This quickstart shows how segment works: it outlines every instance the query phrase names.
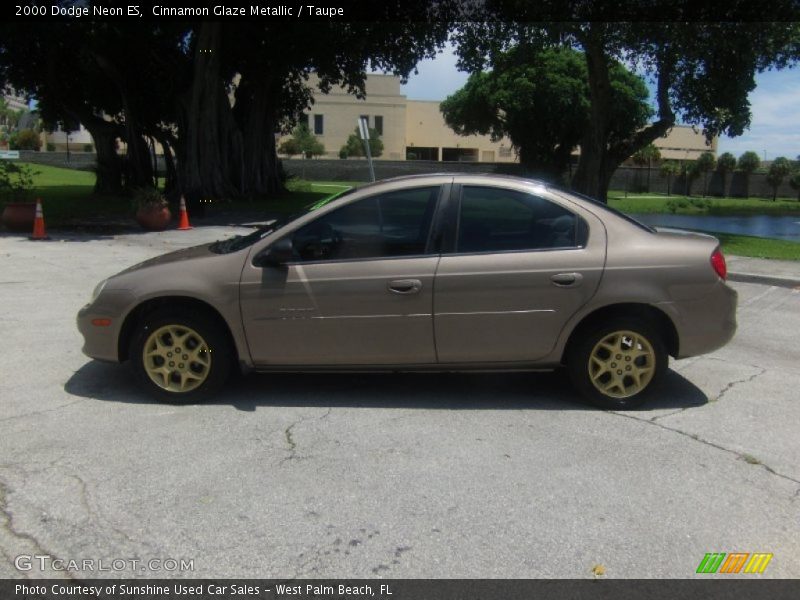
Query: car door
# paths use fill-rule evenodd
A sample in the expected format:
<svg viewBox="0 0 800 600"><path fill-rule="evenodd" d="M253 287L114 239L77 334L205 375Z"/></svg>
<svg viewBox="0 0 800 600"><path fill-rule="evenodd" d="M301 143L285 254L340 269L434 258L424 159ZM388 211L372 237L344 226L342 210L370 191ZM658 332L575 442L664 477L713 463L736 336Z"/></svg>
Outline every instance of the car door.
<svg viewBox="0 0 800 600"><path fill-rule="evenodd" d="M352 365L395 365L436 362L432 321L433 279L439 255L430 251L430 230L441 191L441 185L427 185L361 198L327 213L284 236L291 240L294 258L281 268L246 265L242 276L240 294L242 317L252 358L256 366L289 365L321 366Z"/></svg>
<svg viewBox="0 0 800 600"><path fill-rule="evenodd" d="M548 354L566 322L595 292L602 275L605 259L605 228L591 213L553 201L543 189L536 193L519 189L467 184L454 187L452 212L454 223L450 252L443 254L436 273L434 301L434 324L438 361L444 363L530 362Z"/></svg>

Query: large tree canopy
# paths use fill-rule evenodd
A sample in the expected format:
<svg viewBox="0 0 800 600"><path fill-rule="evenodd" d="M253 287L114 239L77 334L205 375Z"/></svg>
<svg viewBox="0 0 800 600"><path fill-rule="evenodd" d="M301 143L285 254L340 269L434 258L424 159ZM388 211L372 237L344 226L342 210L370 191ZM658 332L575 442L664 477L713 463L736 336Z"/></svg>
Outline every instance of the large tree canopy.
<svg viewBox="0 0 800 600"><path fill-rule="evenodd" d="M486 4L476 20L460 23L453 37L458 49L461 67L473 72L493 67L511 46L524 45L539 49L563 47L583 50L586 62L590 104L590 121L581 141L581 154L573 185L579 191L605 200L610 176L619 165L638 150L664 135L679 121L699 126L709 139L719 134L740 135L749 125L751 117L748 96L755 86L754 74L765 69L785 67L800 58L800 24L793 22L735 22L738 8L753 16L745 0L731 0L723 8L704 16L709 20L657 22L628 22L563 20L559 22L541 23L541 5L520 0L495 0ZM611 72L619 60L644 72L655 84L657 109L655 121L633 134L616 139L613 134L614 90ZM576 0L567 4L578 18L594 5ZM791 3L777 0L776 9L785 8ZM723 13L733 15L722 22ZM505 20L513 14L516 21Z"/></svg>
<svg viewBox="0 0 800 600"><path fill-rule="evenodd" d="M79 119L95 138L98 155L98 191L115 192L126 186L138 186L153 182L153 148L156 141L164 147L168 179L167 186L187 195L188 200L272 194L281 188L274 133L291 130L298 114L312 102L308 79L312 71L318 74L323 92L338 84L363 97L366 73L371 68L406 77L421 59L432 55L446 40L449 20L440 18L420 19L432 9L425 0L395 0L381 5L392 20L377 22L304 21L300 20L226 22L167 20L163 24L84 20L64 22L43 32L37 23L2 24L0 31L0 84L10 84L37 99L45 121L51 125ZM127 145L124 157L114 149L117 137ZM437 3L435 10L446 10L450 2ZM354 1L352 11L371 2ZM92 4L114 4L109 0L95 0Z"/></svg>
<svg viewBox="0 0 800 600"><path fill-rule="evenodd" d="M580 52L567 48L536 50L527 46L514 46L494 56L492 71L472 73L465 86L441 103L441 110L448 125L460 135L489 134L496 141L507 135L518 153L521 164L530 172L551 179L558 179L567 170L572 152L579 144L589 126L591 105L585 59ZM609 128L609 140L626 139L644 126L651 115L651 110L647 102L648 91L643 81L618 62L609 67L612 100Z"/></svg>

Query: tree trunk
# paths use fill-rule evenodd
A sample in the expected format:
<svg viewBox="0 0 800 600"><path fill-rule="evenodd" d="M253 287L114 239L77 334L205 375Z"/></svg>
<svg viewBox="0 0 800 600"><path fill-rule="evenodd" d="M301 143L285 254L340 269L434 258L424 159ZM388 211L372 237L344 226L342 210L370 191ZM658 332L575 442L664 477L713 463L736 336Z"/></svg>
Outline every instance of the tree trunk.
<svg viewBox="0 0 800 600"><path fill-rule="evenodd" d="M263 196L274 195L284 190L280 175L275 143L275 134L277 127L277 120L271 108L276 104L272 94L280 93L280 87L274 85L270 78L263 75L246 80L244 74L237 95L237 100L234 112L236 116L242 136L241 153L241 191L246 196Z"/></svg>
<svg viewBox="0 0 800 600"><path fill-rule="evenodd" d="M94 194L111 195L120 195L123 189L122 180L122 161L116 150L116 143L118 131L117 125L101 118L87 113L72 112L91 135L95 144L96 156L96 181L94 189Z"/></svg>
<svg viewBox="0 0 800 600"><path fill-rule="evenodd" d="M573 182L573 189L603 202L607 202L607 177L603 177L607 171L608 119L610 108L611 89L609 79L609 63L602 45L602 34L598 29L606 26L602 23L592 23L583 44L587 63L590 95L590 120L588 128L581 142L581 151ZM606 180L605 186L602 180Z"/></svg>
<svg viewBox="0 0 800 600"><path fill-rule="evenodd" d="M182 144L178 164L181 187L189 203L198 207L201 199L238 197L240 190L231 181L230 164L238 162L235 156L231 162L230 152L235 143L233 139L234 125L230 104L221 75L219 58L220 50L221 22L203 22L200 27L195 47L193 81L181 128Z"/></svg>

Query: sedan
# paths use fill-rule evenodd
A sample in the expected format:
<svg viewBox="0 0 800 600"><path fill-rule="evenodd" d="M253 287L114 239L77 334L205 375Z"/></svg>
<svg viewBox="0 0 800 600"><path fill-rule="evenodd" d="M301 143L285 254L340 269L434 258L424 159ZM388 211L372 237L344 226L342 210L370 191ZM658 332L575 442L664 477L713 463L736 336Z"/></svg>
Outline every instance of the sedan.
<svg viewBox="0 0 800 600"><path fill-rule="evenodd" d="M232 371L502 371L567 369L575 388L589 401L608 410L638 407L655 392L668 367L669 356L681 358L708 353L726 344L735 333L736 294L725 282L727 265L714 236L649 228L597 201L538 181L495 175L440 174L392 179L354 189L307 208L305 212L240 236L171 253L140 263L100 283L77 317L86 355L99 360L130 363L145 389L165 402L196 402L219 392Z"/></svg>

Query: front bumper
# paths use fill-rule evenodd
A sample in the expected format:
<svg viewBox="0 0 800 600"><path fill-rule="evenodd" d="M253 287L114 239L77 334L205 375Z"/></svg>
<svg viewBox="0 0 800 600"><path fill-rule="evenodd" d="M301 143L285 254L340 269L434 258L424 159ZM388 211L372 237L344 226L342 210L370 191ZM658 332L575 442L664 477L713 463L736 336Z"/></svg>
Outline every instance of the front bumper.
<svg viewBox="0 0 800 600"><path fill-rule="evenodd" d="M124 290L104 290L95 301L86 305L79 310L76 320L78 329L85 341L81 351L89 357L94 359L113 362L120 362L119 343L119 337L124 323L124 313L117 308L121 305L125 305L130 299L130 294ZM109 320L108 325L92 324L98 320Z"/></svg>

